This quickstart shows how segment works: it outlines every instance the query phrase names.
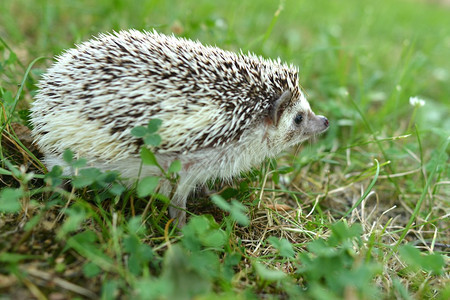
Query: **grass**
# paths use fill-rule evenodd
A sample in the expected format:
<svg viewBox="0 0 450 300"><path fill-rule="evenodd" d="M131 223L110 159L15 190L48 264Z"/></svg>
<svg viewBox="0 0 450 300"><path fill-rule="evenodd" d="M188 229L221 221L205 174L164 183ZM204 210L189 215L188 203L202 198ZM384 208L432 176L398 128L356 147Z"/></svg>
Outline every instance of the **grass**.
<svg viewBox="0 0 450 300"><path fill-rule="evenodd" d="M169 299L210 298L254 298L367 299L378 298L423 299L446 299L450 298L448 256L449 250L449 163L450 109L449 60L450 12L444 1L323 1L195 1L86 1L2 0L0 4L0 91L1 103L0 280L1 299L38 298L165 298ZM278 57L300 67L300 80L314 111L327 116L331 122L330 131L313 143L306 143L271 160L228 185L212 182L208 189L218 191L214 196L198 195L189 202L190 220L180 232L173 227L167 216L167 200L157 194L151 178L135 190L125 190L114 173L101 174L92 169L79 173L70 190L60 189L61 175L56 169L46 173L30 140L27 116L39 76L52 63L50 58L97 33L124 28L151 29L199 40L233 51L250 51L268 57ZM425 99L425 106L410 105L410 97ZM67 154L67 160L76 166L83 164Z"/></svg>

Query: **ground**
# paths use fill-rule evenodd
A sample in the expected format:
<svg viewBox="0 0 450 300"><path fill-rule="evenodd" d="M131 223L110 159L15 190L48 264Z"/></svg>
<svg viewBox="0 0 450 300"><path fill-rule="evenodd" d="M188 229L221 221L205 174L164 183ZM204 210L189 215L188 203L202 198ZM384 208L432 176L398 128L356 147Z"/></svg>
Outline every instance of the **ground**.
<svg viewBox="0 0 450 300"><path fill-rule="evenodd" d="M156 299L223 298L393 299L450 299L448 256L450 240L449 225L449 186L450 87L449 83L450 12L446 1L383 0L372 3L365 1L228 1L226 6L217 1L79 1L3 0L0 6L0 95L1 99L0 238L0 299L132 298ZM191 197L188 207L190 218L185 228L178 230L167 215L167 201L157 195L157 190L124 189L115 174L103 175L93 170L84 173L65 185L57 170L48 173L40 161L41 155L31 142L28 112L41 73L51 65L51 57L97 33L128 28L152 30L198 40L232 51L250 51L265 57L280 58L299 67L300 82L314 111L329 118L331 125L327 133L286 152L228 183L212 182Z"/></svg>

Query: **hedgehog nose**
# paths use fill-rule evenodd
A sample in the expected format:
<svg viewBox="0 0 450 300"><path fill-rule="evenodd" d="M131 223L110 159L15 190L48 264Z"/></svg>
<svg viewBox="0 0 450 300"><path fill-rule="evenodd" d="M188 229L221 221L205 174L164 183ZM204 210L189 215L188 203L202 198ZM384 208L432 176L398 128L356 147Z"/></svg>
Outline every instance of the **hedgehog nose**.
<svg viewBox="0 0 450 300"><path fill-rule="evenodd" d="M329 127L329 122L327 118L323 116L319 116L322 120L325 127Z"/></svg>

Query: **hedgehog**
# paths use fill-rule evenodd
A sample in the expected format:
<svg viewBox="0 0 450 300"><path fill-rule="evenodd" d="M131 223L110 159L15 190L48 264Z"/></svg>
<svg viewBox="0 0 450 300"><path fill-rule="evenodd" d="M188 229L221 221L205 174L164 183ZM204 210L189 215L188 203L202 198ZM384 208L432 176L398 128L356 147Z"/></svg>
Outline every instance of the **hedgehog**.
<svg viewBox="0 0 450 300"><path fill-rule="evenodd" d="M179 227L186 223L186 201L191 191L212 179L229 180L289 148L326 131L330 124L326 117L314 114L299 85L297 67L250 53L246 54L227 51L213 46L206 46L197 41L161 34L155 31L147 32L128 30L99 35L63 53L43 76L38 85L39 90L31 107L32 134L35 142L44 155L44 164L50 169L56 165L63 166L65 175L72 172L63 159L61 154L69 148L80 157L86 158L90 167L95 167L103 171L111 170L120 172L122 177L132 181L144 176L161 175L158 168L141 164L140 149L143 145L142 140L132 135L131 131L134 127L147 125L150 119L158 119L163 122L158 131L162 141L159 146L151 148L161 166L168 167L173 160L180 160L182 167L180 171L178 184L174 188L166 179L161 179L159 192L171 197L170 216L178 221Z"/></svg>

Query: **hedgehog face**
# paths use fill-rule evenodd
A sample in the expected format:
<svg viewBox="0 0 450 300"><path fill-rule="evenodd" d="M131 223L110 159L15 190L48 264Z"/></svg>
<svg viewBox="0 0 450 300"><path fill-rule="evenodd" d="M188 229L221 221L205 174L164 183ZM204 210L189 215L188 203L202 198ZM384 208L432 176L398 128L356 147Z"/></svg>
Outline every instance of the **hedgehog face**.
<svg viewBox="0 0 450 300"><path fill-rule="evenodd" d="M286 91L274 104L275 110L272 114L274 130L271 133L269 137L270 143L275 148L279 148L281 144L286 148L294 145L326 131L330 125L327 118L313 113L307 100L301 92L299 94L300 96L296 99L292 99L292 92Z"/></svg>

